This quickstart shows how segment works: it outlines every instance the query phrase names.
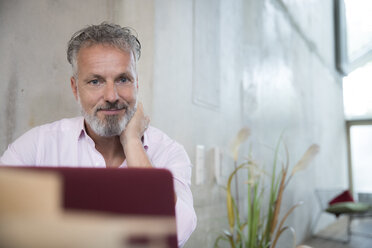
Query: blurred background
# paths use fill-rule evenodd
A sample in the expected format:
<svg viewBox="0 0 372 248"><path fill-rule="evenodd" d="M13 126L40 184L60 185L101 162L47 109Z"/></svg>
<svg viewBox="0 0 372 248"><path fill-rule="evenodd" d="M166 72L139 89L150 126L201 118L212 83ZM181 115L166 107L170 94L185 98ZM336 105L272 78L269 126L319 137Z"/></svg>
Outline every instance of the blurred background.
<svg viewBox="0 0 372 248"><path fill-rule="evenodd" d="M192 188L199 225L185 247L212 247L215 239L227 226L224 185L234 165L228 149L234 136L242 126L250 127L251 135L241 151L241 160L249 153L268 171L272 165L273 151L280 135L288 148L290 161L293 166L312 143L320 145L320 153L306 170L296 175L286 189L282 209L288 208L300 200L306 202L292 214L287 222L296 230L298 243L311 236L315 216L321 211L313 191L318 188L352 188L356 192L372 193L372 96L372 3L367 0L139 0L89 0L84 1L66 0L0 0L0 153L4 151L8 144L32 127L63 118L80 115L70 87L71 68L66 59L67 43L73 33L87 25L108 21L135 28L143 48L138 68L140 98L154 126L162 130L185 147L194 165ZM325 226L335 219L323 218L320 225ZM286 240L291 236L282 235L282 247L286 247Z"/></svg>

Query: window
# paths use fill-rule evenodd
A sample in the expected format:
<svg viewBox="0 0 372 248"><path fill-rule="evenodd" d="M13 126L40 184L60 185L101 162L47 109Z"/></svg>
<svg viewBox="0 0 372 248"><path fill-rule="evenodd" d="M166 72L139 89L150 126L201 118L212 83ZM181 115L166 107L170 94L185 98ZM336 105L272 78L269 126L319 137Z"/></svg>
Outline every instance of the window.
<svg viewBox="0 0 372 248"><path fill-rule="evenodd" d="M335 7L336 11L335 15L336 19L336 63L337 67L342 74L346 75L357 68L372 60L372 1L366 0L335 0Z"/></svg>
<svg viewBox="0 0 372 248"><path fill-rule="evenodd" d="M352 179L354 192L363 193L372 193L372 184L371 180L372 168L372 122L366 123L363 125L351 125L349 131L350 129L350 137L351 155L353 168Z"/></svg>
<svg viewBox="0 0 372 248"><path fill-rule="evenodd" d="M372 119L372 61L364 66L359 68L355 70L343 79L344 110L346 119L351 120Z"/></svg>
<svg viewBox="0 0 372 248"><path fill-rule="evenodd" d="M345 76L343 80L344 108L347 127L349 147L349 161L350 185L355 193L372 193L372 181L369 179L372 174L372 1L366 0L335 0L336 18L336 64L339 71Z"/></svg>

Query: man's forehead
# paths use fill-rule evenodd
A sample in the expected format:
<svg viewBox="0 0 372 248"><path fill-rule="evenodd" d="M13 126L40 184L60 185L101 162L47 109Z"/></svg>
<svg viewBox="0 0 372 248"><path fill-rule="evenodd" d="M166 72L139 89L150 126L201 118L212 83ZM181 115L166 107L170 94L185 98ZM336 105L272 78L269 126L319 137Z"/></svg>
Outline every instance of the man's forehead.
<svg viewBox="0 0 372 248"><path fill-rule="evenodd" d="M111 45L113 44L101 43L96 43L92 44L90 43L86 43L80 48L77 54L77 59L82 53L86 53L95 52L99 49L101 52L105 52L106 51L108 53L114 51L121 53L128 54L130 55L133 60L135 58L133 52L128 48L124 48L119 46Z"/></svg>
<svg viewBox="0 0 372 248"><path fill-rule="evenodd" d="M105 45L99 44L88 46L80 49L77 58L77 77L85 80L89 78L96 77L95 75L100 75L102 78L111 77L115 78L125 74L125 75L134 79L135 80L137 76L136 67L136 62L133 53L120 49L114 46Z"/></svg>
<svg viewBox="0 0 372 248"><path fill-rule="evenodd" d="M98 44L96 45L88 46L80 49L78 53L77 60L77 66L87 65L94 66L94 65L99 66L99 64L105 65L110 64L114 65L115 64L119 64L126 67L136 69L136 62L133 54L131 51L127 51L113 46L102 45Z"/></svg>

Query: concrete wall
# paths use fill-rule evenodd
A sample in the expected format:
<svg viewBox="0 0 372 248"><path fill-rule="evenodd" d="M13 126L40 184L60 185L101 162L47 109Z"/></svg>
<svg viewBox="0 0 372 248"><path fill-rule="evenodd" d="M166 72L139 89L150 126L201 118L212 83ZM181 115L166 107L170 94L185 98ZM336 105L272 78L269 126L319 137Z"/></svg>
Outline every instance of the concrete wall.
<svg viewBox="0 0 372 248"><path fill-rule="evenodd" d="M9 143L27 130L34 126L60 119L62 117L76 116L79 112L70 88L70 82L71 70L66 58L67 43L74 32L88 24L101 22L105 20L112 20L113 6L108 2L99 0L89 1L78 1L20 0L14 1L0 0L0 29L2 33L0 40L0 106L0 152L4 151Z"/></svg>
<svg viewBox="0 0 372 248"><path fill-rule="evenodd" d="M304 200L305 204L294 213L287 222L296 229L298 241L309 235L312 220L318 210L313 188L346 187L346 143L342 99L341 81L334 68L333 7L332 0L295 1L291 0L193 0L149 0L78 1L24 1L0 1L0 30L4 31L0 39L0 100L0 151L4 150L9 142L31 127L42 123L77 114L77 108L69 88L70 70L65 58L66 42L74 31L87 24L100 22L105 19L135 28L143 45L143 53L139 66L139 75L141 98L154 126L159 128L184 145L192 161L195 161L195 145L204 145L206 152L206 174L204 183L192 186L199 225L186 247L211 247L217 235L227 226L224 190L213 180L213 162L210 155L213 147L220 147L223 166L220 184L224 183L233 166L227 151L231 140L239 128L246 125L251 129L252 135L242 154L247 154L250 146L257 161L269 171L272 164L272 150L280 135L284 131L283 141L287 144L292 165L298 160L311 143L320 144L321 151L312 165L304 172L299 173L287 187L283 208L288 208L297 201ZM289 236L283 235L282 248L288 242Z"/></svg>

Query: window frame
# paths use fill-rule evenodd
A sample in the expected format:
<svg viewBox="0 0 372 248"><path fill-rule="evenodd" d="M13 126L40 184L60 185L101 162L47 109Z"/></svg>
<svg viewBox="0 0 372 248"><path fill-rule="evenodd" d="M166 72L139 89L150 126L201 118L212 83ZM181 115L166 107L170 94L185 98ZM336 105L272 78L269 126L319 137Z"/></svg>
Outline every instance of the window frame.
<svg viewBox="0 0 372 248"><path fill-rule="evenodd" d="M348 175L349 187L350 191L354 194L355 192L354 191L353 172L352 156L351 145L351 133L350 131L352 126L368 126L368 125L372 126L372 119L359 119L355 120L346 120L347 143L348 163Z"/></svg>
<svg viewBox="0 0 372 248"><path fill-rule="evenodd" d="M335 58L336 68L343 76L347 75L355 69L364 65L372 60L372 47L371 47L361 55L353 60L350 59L348 55L347 36L347 29L346 18L345 5L344 0L334 0L334 8L335 30Z"/></svg>

